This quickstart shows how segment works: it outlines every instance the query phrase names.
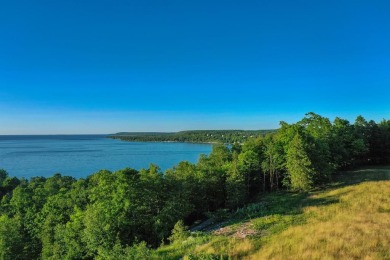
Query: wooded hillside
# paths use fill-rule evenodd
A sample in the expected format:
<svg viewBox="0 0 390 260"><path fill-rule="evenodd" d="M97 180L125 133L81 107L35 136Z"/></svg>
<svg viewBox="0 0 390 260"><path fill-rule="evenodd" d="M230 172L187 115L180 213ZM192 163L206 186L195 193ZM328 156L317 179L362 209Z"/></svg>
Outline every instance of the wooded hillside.
<svg viewBox="0 0 390 260"><path fill-rule="evenodd" d="M380 122L368 121L359 116L353 124L338 117L332 122L327 118L310 112L300 121L294 124L281 123L280 129L267 135L249 139L242 145L236 144L229 146L215 145L209 157L203 154L195 165L184 161L162 173L156 164L139 171L129 168L114 172L102 170L89 176L85 179L76 179L56 174L49 178L35 177L28 180L11 177L4 170L0 171L0 259L110 259L147 258L148 248L156 248L162 243L173 243L180 238L183 225L191 225L197 221L228 212L232 212L257 199L279 190L287 190L297 192L305 192L323 187L332 180L332 176L335 172L365 165L390 164L390 120L384 120Z"/></svg>

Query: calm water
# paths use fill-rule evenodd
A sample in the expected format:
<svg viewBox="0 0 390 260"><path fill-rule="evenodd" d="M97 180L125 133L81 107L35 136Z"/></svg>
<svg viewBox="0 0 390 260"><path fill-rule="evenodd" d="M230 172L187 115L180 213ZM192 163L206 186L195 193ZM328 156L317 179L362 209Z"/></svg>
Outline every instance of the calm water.
<svg viewBox="0 0 390 260"><path fill-rule="evenodd" d="M69 175L78 178L87 176L102 169L107 169L113 171L127 167L136 169L147 168L150 163L157 164L163 170L170 168L179 162L185 160L192 162L196 162L200 154L209 154L211 150L211 145L207 144L173 143L161 143L127 142L107 138L101 135L68 135L62 136L58 135L56 136L0 136L0 168L4 169L12 176L29 178L35 176L41 176L48 177L56 173L60 173L64 175Z"/></svg>

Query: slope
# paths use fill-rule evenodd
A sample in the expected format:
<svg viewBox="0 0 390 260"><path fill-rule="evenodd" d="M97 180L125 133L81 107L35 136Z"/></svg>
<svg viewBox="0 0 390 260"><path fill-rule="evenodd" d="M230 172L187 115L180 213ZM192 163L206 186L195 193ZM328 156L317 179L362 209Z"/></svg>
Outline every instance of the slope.
<svg viewBox="0 0 390 260"><path fill-rule="evenodd" d="M297 193L279 192L268 195L230 215L226 215L223 221L209 228L207 232L192 232L184 241L177 241L170 245L160 247L154 254L155 258L177 259L184 256L185 259L223 259L228 258L241 259L390 259L390 166L379 168L367 168L354 171L339 173L331 185L323 190L319 190L308 193Z"/></svg>

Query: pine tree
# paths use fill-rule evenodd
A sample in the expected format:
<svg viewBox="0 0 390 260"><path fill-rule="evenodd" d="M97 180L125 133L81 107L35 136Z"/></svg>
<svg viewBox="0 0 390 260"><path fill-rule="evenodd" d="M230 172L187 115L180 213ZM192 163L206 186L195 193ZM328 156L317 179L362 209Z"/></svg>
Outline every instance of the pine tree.
<svg viewBox="0 0 390 260"><path fill-rule="evenodd" d="M185 226L183 221L181 220L179 220L174 226L171 236L167 239L173 243L179 243L183 241L189 236L189 232L187 227Z"/></svg>
<svg viewBox="0 0 390 260"><path fill-rule="evenodd" d="M312 188L314 171L312 165L309 155L305 146L304 140L302 138L299 134L296 134L294 138L291 142L287 154L287 166L288 172L290 179L290 188L293 190L306 191Z"/></svg>

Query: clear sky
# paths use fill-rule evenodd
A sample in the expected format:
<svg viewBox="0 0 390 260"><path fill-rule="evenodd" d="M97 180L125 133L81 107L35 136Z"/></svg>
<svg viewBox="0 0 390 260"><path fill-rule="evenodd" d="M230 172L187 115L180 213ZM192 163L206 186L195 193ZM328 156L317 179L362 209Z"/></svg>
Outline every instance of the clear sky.
<svg viewBox="0 0 390 260"><path fill-rule="evenodd" d="M271 0L243 1L182 1L153 1L129 0L125 1L77 0L55 1L12 0L0 2L0 134L112 133L122 131L170 131L194 129L258 129L277 128L280 120L294 122L312 111L331 118L338 116L351 120L361 113L366 119L390 119L390 1L368 0L364 1L324 0L291 1Z"/></svg>

